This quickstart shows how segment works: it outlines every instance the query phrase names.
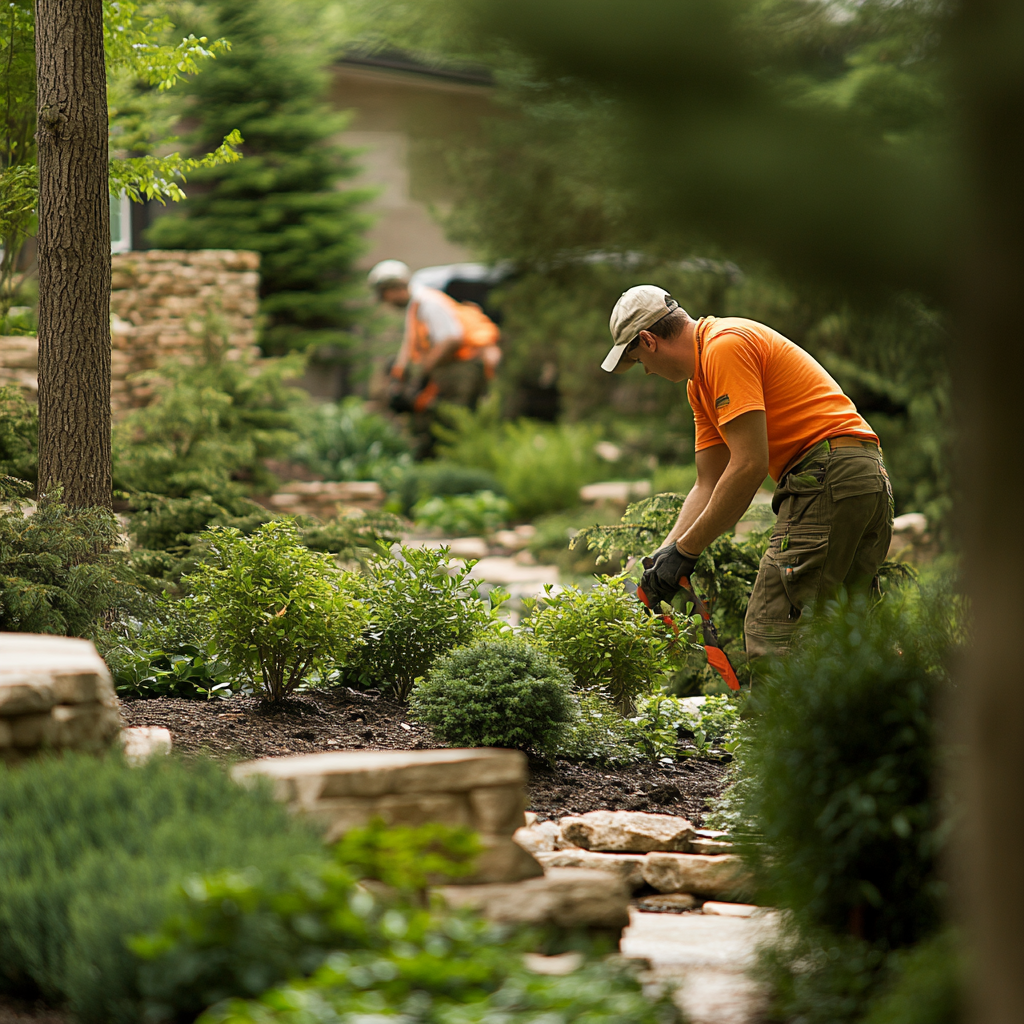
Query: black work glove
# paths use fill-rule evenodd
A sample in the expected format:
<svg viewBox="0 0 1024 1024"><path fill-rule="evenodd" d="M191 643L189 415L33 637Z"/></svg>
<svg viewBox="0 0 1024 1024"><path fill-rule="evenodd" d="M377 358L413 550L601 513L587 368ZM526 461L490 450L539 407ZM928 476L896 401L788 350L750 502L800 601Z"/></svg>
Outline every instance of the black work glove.
<svg viewBox="0 0 1024 1024"><path fill-rule="evenodd" d="M640 586L649 599L652 611L658 611L662 602L669 603L681 588L679 580L691 576L698 558L680 554L674 542L656 551L654 555L643 560L645 571L641 578Z"/></svg>

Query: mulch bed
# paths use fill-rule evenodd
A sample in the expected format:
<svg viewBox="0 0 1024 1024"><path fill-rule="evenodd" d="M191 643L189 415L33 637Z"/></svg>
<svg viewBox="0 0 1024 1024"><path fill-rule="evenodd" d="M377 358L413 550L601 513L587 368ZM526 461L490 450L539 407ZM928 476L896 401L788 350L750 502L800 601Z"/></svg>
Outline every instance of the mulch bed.
<svg viewBox="0 0 1024 1024"><path fill-rule="evenodd" d="M255 698L235 697L228 700L199 701L171 698L125 701L121 709L127 726L162 726L171 730L175 749L186 754L205 754L221 759L235 760L354 749L377 750L426 749L440 746L430 729L407 720L405 708L374 693L340 688L301 694L275 707ZM625 809L682 815L699 825L709 800L722 792L726 767L715 760L692 758L673 765L640 764L622 768L605 768L559 761L554 765L531 761L529 807L542 819L601 809Z"/></svg>

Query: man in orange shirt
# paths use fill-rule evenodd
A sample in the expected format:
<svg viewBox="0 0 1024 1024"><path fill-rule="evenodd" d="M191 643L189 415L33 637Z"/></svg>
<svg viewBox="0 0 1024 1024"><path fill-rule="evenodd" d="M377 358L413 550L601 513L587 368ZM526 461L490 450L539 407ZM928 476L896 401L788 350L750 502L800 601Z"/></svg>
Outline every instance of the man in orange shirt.
<svg viewBox="0 0 1024 1024"><path fill-rule="evenodd" d="M687 394L695 419L697 482L686 497L675 525L641 583L656 604L677 594L679 577L690 575L701 552L717 537L734 527L767 475L777 482L772 507L779 517L758 572L744 622L748 656L786 650L804 611L842 587L866 592L871 587L891 540L893 512L892 493L876 435L835 381L809 354L767 326L748 319L703 317L695 322L664 289L645 284L625 291L612 310L610 329L615 343L601 366L609 372L624 372L639 361L646 371L676 382L687 381Z"/></svg>

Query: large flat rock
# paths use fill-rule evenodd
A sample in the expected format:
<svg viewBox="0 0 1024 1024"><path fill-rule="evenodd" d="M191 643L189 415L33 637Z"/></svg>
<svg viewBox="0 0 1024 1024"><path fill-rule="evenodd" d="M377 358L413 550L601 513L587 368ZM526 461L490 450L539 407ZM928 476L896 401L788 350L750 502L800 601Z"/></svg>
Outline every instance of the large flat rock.
<svg viewBox="0 0 1024 1024"><path fill-rule="evenodd" d="M676 1000L690 1024L751 1024L762 1019L767 1002L767 992L745 972L755 963L757 947L773 940L778 933L779 915L775 912L749 918L736 918L698 914L657 914L632 910L629 929L623 935L620 948L624 956L648 959L651 964L651 979L678 984Z"/></svg>
<svg viewBox="0 0 1024 1024"><path fill-rule="evenodd" d="M568 842L583 849L602 852L645 853L652 851L687 851L695 834L693 825L685 818L667 815L628 811L611 811L599 810L576 816L563 817L559 822L562 837Z"/></svg>
<svg viewBox="0 0 1024 1024"><path fill-rule="evenodd" d="M750 874L740 857L730 854L714 855L661 852L647 854L643 861L643 873L645 882L661 893L686 892L708 897L730 897L743 894L750 886Z"/></svg>
<svg viewBox="0 0 1024 1024"><path fill-rule="evenodd" d="M522 785L526 782L527 760L522 752L493 748L463 748L457 749L417 751L358 751L301 755L244 762L234 768L232 774L239 781L252 776L264 776L273 780L278 798L297 801L305 807L322 800L352 797L377 798L393 794L418 793L465 793L483 787Z"/></svg>

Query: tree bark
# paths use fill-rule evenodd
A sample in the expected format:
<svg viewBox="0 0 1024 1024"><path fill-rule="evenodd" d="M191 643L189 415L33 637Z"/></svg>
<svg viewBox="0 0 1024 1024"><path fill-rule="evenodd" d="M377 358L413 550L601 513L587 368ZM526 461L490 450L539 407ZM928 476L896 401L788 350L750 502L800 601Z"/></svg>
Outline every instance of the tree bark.
<svg viewBox="0 0 1024 1024"><path fill-rule="evenodd" d="M36 0L37 130L39 176L38 235L39 300L38 323L39 357L39 494L62 487L65 502L73 506L111 506L110 333L110 239L108 181L108 126L102 0Z"/></svg>
<svg viewBox="0 0 1024 1024"><path fill-rule="evenodd" d="M967 885L958 897L970 924L973 975L968 1018L973 1024L1020 1024L1024 1019L1024 662L1021 655L1021 632L1024 621L1024 531L1021 527L1024 487L1020 464L1021 394L1024 384L1024 329L1021 317L1021 284L1024 279L1024 132L1024 34L1019 0L966 0L949 35L961 107L961 151L969 205L957 276L960 292L960 319L955 358L964 397L964 454L960 461L964 497L963 536L974 622L973 646L962 675L965 715L958 724L967 747L964 805L970 826L961 830L961 863L967 866Z"/></svg>

